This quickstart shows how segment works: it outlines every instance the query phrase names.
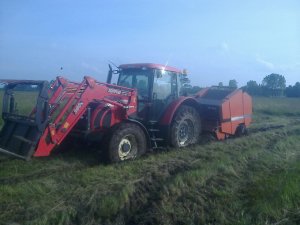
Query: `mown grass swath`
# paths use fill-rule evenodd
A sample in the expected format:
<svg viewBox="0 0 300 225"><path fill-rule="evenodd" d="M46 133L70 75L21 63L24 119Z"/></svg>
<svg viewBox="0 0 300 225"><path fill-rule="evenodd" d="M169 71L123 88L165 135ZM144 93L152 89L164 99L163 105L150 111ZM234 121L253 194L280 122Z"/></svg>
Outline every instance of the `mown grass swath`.
<svg viewBox="0 0 300 225"><path fill-rule="evenodd" d="M0 223L7 224L15 222L21 224L277 224L300 224L300 100L280 98L254 98L255 117L253 125L247 137L231 139L221 142L205 141L200 145L178 150L173 149L152 153L136 160L118 164L107 164L101 161L97 151L93 151L84 146L65 149L47 158L34 158L30 163L1 156L0 161Z"/></svg>

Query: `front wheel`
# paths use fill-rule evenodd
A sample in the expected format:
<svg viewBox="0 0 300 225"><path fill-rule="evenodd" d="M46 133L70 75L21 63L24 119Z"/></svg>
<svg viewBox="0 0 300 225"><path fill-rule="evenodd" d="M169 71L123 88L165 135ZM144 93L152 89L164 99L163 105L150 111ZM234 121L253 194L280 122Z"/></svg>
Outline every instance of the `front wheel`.
<svg viewBox="0 0 300 225"><path fill-rule="evenodd" d="M171 126L171 144L175 147L184 147L193 144L197 143L199 140L200 135L201 131L201 122L200 117L197 111L193 107L182 105L176 113Z"/></svg>
<svg viewBox="0 0 300 225"><path fill-rule="evenodd" d="M109 160L112 162L118 162L133 159L145 153L147 148L145 135L142 129L137 125L130 123L124 123L115 128L110 139L109 144Z"/></svg>

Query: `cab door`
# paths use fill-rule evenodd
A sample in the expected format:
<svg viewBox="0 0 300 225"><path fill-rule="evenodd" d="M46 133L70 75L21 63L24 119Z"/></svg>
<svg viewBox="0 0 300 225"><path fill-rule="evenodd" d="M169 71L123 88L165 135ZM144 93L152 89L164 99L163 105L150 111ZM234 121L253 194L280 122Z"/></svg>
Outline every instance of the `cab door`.
<svg viewBox="0 0 300 225"><path fill-rule="evenodd" d="M171 102L178 98L177 81L177 74L173 72L161 70L155 70L154 78L153 82L152 103L150 111L150 120L157 121L159 120L165 110Z"/></svg>

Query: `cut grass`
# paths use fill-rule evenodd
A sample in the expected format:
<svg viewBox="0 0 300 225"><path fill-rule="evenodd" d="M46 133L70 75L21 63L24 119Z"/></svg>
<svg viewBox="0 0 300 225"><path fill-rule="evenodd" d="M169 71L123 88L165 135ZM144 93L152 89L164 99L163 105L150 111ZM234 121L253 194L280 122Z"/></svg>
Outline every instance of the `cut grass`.
<svg viewBox="0 0 300 225"><path fill-rule="evenodd" d="M300 116L300 98L279 98L255 97L257 98L253 98L254 104L255 105L254 109L254 113L259 113L267 115L286 116Z"/></svg>
<svg viewBox="0 0 300 225"><path fill-rule="evenodd" d="M265 173L263 176L257 177L251 181L250 185L245 190L246 196L244 198L249 199L246 205L249 211L249 214L256 215L255 221L259 222L267 219L271 222L275 223L279 221L285 222L287 224L300 224L300 189L299 191L300 183L300 162L296 161L289 164L287 168L283 168L270 172L267 177Z"/></svg>
<svg viewBox="0 0 300 225"><path fill-rule="evenodd" d="M255 179L268 175L272 181L279 181L269 172L276 168L285 168L290 162L289 158L285 161L280 160L286 155L279 147L275 153L269 145L273 140L273 134L269 133L262 141L260 134L252 135L253 141L243 140L235 140L224 147L222 151L214 152L214 156L211 160L203 161L200 160L192 166L193 168L185 171L171 178L165 183L163 192L161 191L158 199L150 209L150 211L144 209L144 220L138 222L142 224L147 223L155 224L162 220L167 221L165 224L203 224L263 224L267 221L277 221L282 218L283 212L275 210L272 212L261 215L258 202L252 206L259 211L251 211L251 207L247 205L249 199L252 199L252 195L256 194L256 190L248 189L248 187L253 185ZM290 197L294 201L286 205L281 205L284 210L292 210L299 209L299 198L297 198L299 190L297 179L289 191ZM288 138L282 143L289 142L296 137L289 137L283 132L278 134ZM276 199L281 199L285 193L278 193L271 196ZM297 224L297 221L290 219L287 224ZM208 151L214 151L217 149L215 145L212 149L208 149ZM278 142L275 148L281 146L282 142ZM296 149L289 154L298 154ZM255 147L253 140L260 144ZM268 196L263 200L268 204ZM262 186L262 189L267 192L266 186ZM295 147L300 146L296 140ZM243 147L236 145L238 141ZM277 184L278 189L283 188ZM276 154L279 157L271 157ZM275 213L279 217L273 217ZM295 178L291 176L291 181ZM284 184L284 180L279 182Z"/></svg>
<svg viewBox="0 0 300 225"><path fill-rule="evenodd" d="M36 158L29 162L4 157L0 157L0 224L18 223L23 224L277 224L300 224L300 187L299 183L300 175L300 141L300 126L298 112L292 108L276 109L278 104L289 105L289 99L284 100L272 98L267 104L265 98L256 98L254 102L255 112L255 121L248 136L219 142L212 142L179 150L163 151L151 154L136 160L118 164L107 165L98 160L96 153L79 150L66 152L53 155L47 158ZM272 111L273 106L275 113L271 114L264 110Z"/></svg>

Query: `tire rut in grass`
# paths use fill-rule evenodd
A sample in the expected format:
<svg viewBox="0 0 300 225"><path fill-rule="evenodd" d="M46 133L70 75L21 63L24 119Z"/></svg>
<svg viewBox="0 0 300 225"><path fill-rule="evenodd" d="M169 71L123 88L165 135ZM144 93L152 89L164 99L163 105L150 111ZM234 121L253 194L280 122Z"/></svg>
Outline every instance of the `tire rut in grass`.
<svg viewBox="0 0 300 225"><path fill-rule="evenodd" d="M60 174L63 172L69 171L73 173L74 172L79 171L85 168L87 168L87 166L83 165L72 165L68 166L64 166L57 168L49 169L45 169L38 172L34 172L29 174L20 175L15 177L3 178L0 179L0 184L5 185L14 185L22 182L26 182L36 180L43 179L47 177L52 176L59 174Z"/></svg>
<svg viewBox="0 0 300 225"><path fill-rule="evenodd" d="M158 176L154 173L142 182L138 183L135 193L132 195L132 199L136 199L135 203L134 200L130 202L131 208L133 208L129 213L129 215L127 211L127 219L125 224L133 224L148 223L159 223L159 221L152 221L148 221L151 217L145 215L150 212L158 205L161 200L161 191L165 189L163 189L164 185L170 182L179 174L183 172L187 172L195 169L189 161L185 161L179 165L169 169L163 168L168 175L162 176ZM211 186L218 187L221 189L225 187L231 187L231 183L228 181L233 181L233 183L241 182L237 176L228 177L226 174L228 180L223 178L220 174L216 174L216 175L210 178L207 183L203 188L203 193L210 199L215 195L212 193ZM271 151L278 143L281 139L285 137L289 134L294 134L298 128L286 131L284 130L278 130L282 128L281 126L276 126L263 131L277 130L274 134L270 133L267 135L268 139L265 144L264 147L267 151ZM248 169L251 169L250 165L252 160L249 157L249 165L245 165L240 168L233 168L238 170L238 173L246 178L248 173ZM148 217L147 222L142 219ZM135 209L135 205L139 207L138 209ZM152 217L153 220L155 220L158 218ZM266 154L262 152L258 154ZM139 201L139 199L143 199L143 201Z"/></svg>
<svg viewBox="0 0 300 225"><path fill-rule="evenodd" d="M123 207L126 209L123 213L125 214L124 219L125 217L125 224L139 224L139 217L145 212L149 211L153 206L156 202L160 200L159 192L163 189L164 183L167 183L169 179L171 179L178 174L191 169L191 165L185 161L173 161L175 162L167 163L157 168L157 171L150 174L142 180L136 184L135 191L131 197L131 199L127 206Z"/></svg>
<svg viewBox="0 0 300 225"><path fill-rule="evenodd" d="M136 211L131 211L131 216L128 217L125 224L159 224L163 222L155 215L159 215L161 213L159 209L160 206L163 206L163 197L164 193L175 180L178 175L182 175L185 173L187 173L200 170L205 168L199 167L193 167L190 163L181 168L177 168L173 171L169 171L170 175L164 179L152 180L151 189L143 189L144 185L139 190L142 191L149 192L147 200L144 204L135 204L140 207ZM209 215L210 211L210 207L213 207L214 201L218 199L218 195L213 191L219 190L230 189L239 182L240 177L233 174L229 174L218 171L217 172L208 177L201 188L197 190L197 196L190 201L192 202L196 202L205 214ZM217 221L216 217L212 216L213 217L207 217L205 224L213 224ZM189 195L186 191L188 190L180 190L182 196L185 196L185 200ZM186 224L176 220L174 215L172 223L176 221L175 225L176 224ZM133 196L137 195L135 193Z"/></svg>
<svg viewBox="0 0 300 225"><path fill-rule="evenodd" d="M288 122L284 124L270 124L262 126L255 128L251 128L250 126L249 133L252 134L260 132L266 132L271 130L275 130L285 128L289 128L287 129L300 125L300 118L296 117L292 117L289 122Z"/></svg>

